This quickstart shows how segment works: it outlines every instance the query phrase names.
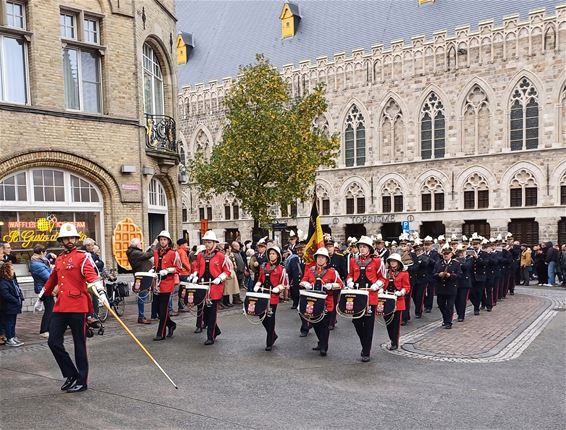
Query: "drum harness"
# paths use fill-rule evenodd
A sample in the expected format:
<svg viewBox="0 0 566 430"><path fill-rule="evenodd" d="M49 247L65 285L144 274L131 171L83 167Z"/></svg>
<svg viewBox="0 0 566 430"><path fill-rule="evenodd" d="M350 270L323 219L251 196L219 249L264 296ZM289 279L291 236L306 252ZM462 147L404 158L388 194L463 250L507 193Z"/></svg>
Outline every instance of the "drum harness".
<svg viewBox="0 0 566 430"><path fill-rule="evenodd" d="M315 277L315 281L313 287L313 292L323 292L327 294L327 292L323 290L322 285L322 279L327 273L328 269L326 268L318 274L316 271L316 266L311 268L313 274ZM317 319L312 319L306 318L299 312L302 319L313 324L319 323L323 320L327 313L326 304L325 305L324 310Z"/></svg>
<svg viewBox="0 0 566 430"><path fill-rule="evenodd" d="M387 288L387 291L391 293L395 292L396 288L395 287L395 279L397 275L393 275L391 271L389 271L389 280ZM393 312L389 314L383 314L383 319L386 326L390 324L392 322L395 315L395 312ZM376 319L379 324L383 325L381 321L377 319ZM397 274L399 273L398 271Z"/></svg>
<svg viewBox="0 0 566 430"><path fill-rule="evenodd" d="M355 289L369 289L369 282L366 275L366 267L373 261L373 257L371 257L362 262L360 259L359 255L355 257L356 262L359 267L360 271L360 275L355 285ZM372 310L369 304L369 297L368 300L367 316L372 315Z"/></svg>
<svg viewBox="0 0 566 430"><path fill-rule="evenodd" d="M261 293L268 293L263 290L267 290L271 294L275 294L272 291L273 286L272 286L270 277L271 273L279 266L275 265L269 269L266 268L267 263L262 263L261 267L264 271L265 275L265 281L261 287ZM245 302L244 305L243 314L250 323L254 325L258 325L262 323L266 317L271 317L272 313L271 309L271 305L269 302L265 312L260 316L259 315L259 320L252 319L247 313L245 309Z"/></svg>

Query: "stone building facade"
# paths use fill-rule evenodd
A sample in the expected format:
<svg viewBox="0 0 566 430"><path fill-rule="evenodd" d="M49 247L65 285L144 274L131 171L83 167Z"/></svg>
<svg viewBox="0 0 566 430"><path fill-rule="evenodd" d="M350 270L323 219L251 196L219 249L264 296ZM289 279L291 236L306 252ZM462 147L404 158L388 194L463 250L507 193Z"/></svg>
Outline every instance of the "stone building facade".
<svg viewBox="0 0 566 430"><path fill-rule="evenodd" d="M410 221L409 227L423 235L479 233L490 237L509 231L518 239L532 244L543 240L566 241L566 4L551 10L532 10L525 21L514 15L506 16L500 25L490 21L480 22L474 32L467 26L434 32L432 39L415 35L411 41L391 41L390 46L376 45L370 50L353 50L351 54L337 53L333 58L321 57L282 67L281 73L293 95L303 94L321 81L327 86L328 111L314 125L341 134L342 148L337 168L318 171L316 186L323 227L341 242L348 236L382 233L389 240L401 234L401 221ZM223 121L223 98L234 81L230 78L182 88L178 100L183 158L190 158L198 148L210 148L221 140ZM230 197L218 195L213 202L203 202L188 183L183 189L183 227L194 241L198 239L200 218L209 218L208 226L227 239L239 228L243 239L251 237L251 222ZM298 202L295 217L289 217L296 208L276 209L276 219L306 231L310 204Z"/></svg>
<svg viewBox="0 0 566 430"><path fill-rule="evenodd" d="M65 221L75 222L83 235L92 237L100 244L107 266L116 267L112 249L113 240L124 241L128 234L113 236L116 225L127 217L141 228L147 245L161 228L167 228L175 235L181 232L178 163L175 133L177 82L173 41L176 35L175 5L173 0L146 1L126 0L46 0L40 1L0 0L0 60L2 72L0 89L0 240L12 242L12 247L24 262L29 256L31 247L39 241L57 249L55 238L58 224Z"/></svg>

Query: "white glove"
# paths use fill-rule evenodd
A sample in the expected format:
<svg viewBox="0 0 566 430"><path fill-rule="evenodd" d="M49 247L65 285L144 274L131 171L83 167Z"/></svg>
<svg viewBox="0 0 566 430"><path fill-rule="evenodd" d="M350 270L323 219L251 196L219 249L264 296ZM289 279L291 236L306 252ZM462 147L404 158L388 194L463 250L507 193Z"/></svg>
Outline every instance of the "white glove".
<svg viewBox="0 0 566 430"><path fill-rule="evenodd" d="M218 277L216 278L212 281L213 284L218 285L223 281L219 278L221 277Z"/></svg>
<svg viewBox="0 0 566 430"><path fill-rule="evenodd" d="M313 288L311 284L310 283L305 281L306 282L302 282L301 284L305 289L310 290Z"/></svg>
<svg viewBox="0 0 566 430"><path fill-rule="evenodd" d="M167 269L163 269L159 271L160 278L161 276L162 278L167 276L169 272L168 271Z"/></svg>
<svg viewBox="0 0 566 430"><path fill-rule="evenodd" d="M176 269L173 267L168 268L166 269L169 274L172 274L176 272Z"/></svg>
<svg viewBox="0 0 566 430"><path fill-rule="evenodd" d="M38 296L38 299L41 299L43 296L45 292L45 290L46 289L42 288Z"/></svg>
<svg viewBox="0 0 566 430"><path fill-rule="evenodd" d="M376 283L375 283L371 285L370 290L373 291L377 291L379 288L378 284Z"/></svg>
<svg viewBox="0 0 566 430"><path fill-rule="evenodd" d="M325 283L323 287L327 290L332 290L333 286L333 284L331 283Z"/></svg>
<svg viewBox="0 0 566 430"><path fill-rule="evenodd" d="M254 292L258 292L261 286L261 284L260 283L256 283L253 288Z"/></svg>
<svg viewBox="0 0 566 430"><path fill-rule="evenodd" d="M274 294L278 294L280 293L280 289L279 287L275 287L272 289L272 293Z"/></svg>
<svg viewBox="0 0 566 430"><path fill-rule="evenodd" d="M353 280L348 280L346 284L346 285L348 289L352 289L354 287L354 283Z"/></svg>
<svg viewBox="0 0 566 430"><path fill-rule="evenodd" d="M44 305L43 300L42 302L40 298L38 298L34 306L34 312L42 312L44 309ZM43 290L42 291L43 293Z"/></svg>
<svg viewBox="0 0 566 430"><path fill-rule="evenodd" d="M198 280L198 272L194 272L189 278L189 282L197 282Z"/></svg>
<svg viewBox="0 0 566 430"><path fill-rule="evenodd" d="M377 282L375 283L379 288L380 286L380 288L384 286L384 282L381 280L377 280Z"/></svg>
<svg viewBox="0 0 566 430"><path fill-rule="evenodd" d="M87 284L87 288L90 293L92 294L96 291L99 295L103 293L105 294L105 289L103 281L99 279L91 283Z"/></svg>
<svg viewBox="0 0 566 430"><path fill-rule="evenodd" d="M99 305L104 306L104 307L109 306L109 303L105 292L103 291L101 292L99 292L98 297Z"/></svg>
<svg viewBox="0 0 566 430"><path fill-rule="evenodd" d="M384 291L381 287L378 291L379 296L380 295L384 293Z"/></svg>
<svg viewBox="0 0 566 430"><path fill-rule="evenodd" d="M398 290L393 293L398 297L400 297L404 295L404 292L400 290Z"/></svg>

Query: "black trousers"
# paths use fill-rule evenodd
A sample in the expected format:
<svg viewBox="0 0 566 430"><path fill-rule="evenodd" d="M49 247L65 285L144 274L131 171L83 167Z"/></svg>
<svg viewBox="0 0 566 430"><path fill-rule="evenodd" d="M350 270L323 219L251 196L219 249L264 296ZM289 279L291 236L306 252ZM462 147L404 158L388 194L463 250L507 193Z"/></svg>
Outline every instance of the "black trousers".
<svg viewBox="0 0 566 430"><path fill-rule="evenodd" d="M402 311L402 321L408 321L411 319L410 314L411 298L411 294L407 294L401 298L400 299L405 301L405 310Z"/></svg>
<svg viewBox="0 0 566 430"><path fill-rule="evenodd" d="M262 323L265 329L267 334L266 339L266 346L272 346L276 335L275 330L275 319L277 304L270 305L271 310L271 314L269 314L263 319Z"/></svg>
<svg viewBox="0 0 566 430"><path fill-rule="evenodd" d="M290 288L290 296L292 300L292 304L293 308L297 308L299 301L299 286L298 284L296 285L291 285Z"/></svg>
<svg viewBox="0 0 566 430"><path fill-rule="evenodd" d="M399 342L401 317L402 311L395 311L393 315L388 315L384 317L386 324L387 332L392 345L398 346Z"/></svg>
<svg viewBox="0 0 566 430"><path fill-rule="evenodd" d="M526 266L522 268L521 269L521 280L523 281L523 285L528 286L530 281L530 277L529 268L530 267Z"/></svg>
<svg viewBox="0 0 566 430"><path fill-rule="evenodd" d="M425 291L424 306L425 309L431 310L433 306L434 297L435 293L435 286L433 281L429 281L426 285Z"/></svg>
<svg viewBox="0 0 566 430"><path fill-rule="evenodd" d="M415 308L415 315L422 315L424 302L425 293L426 285L425 283L415 284L411 294Z"/></svg>
<svg viewBox="0 0 566 430"><path fill-rule="evenodd" d="M465 313L467 301L470 293L470 288L458 288L455 302L455 306L458 318L465 319Z"/></svg>
<svg viewBox="0 0 566 430"><path fill-rule="evenodd" d="M332 312L329 312L330 320L329 326L332 327L336 326L337 320L337 313L336 308L339 301L340 294L340 290L333 290L333 296L334 308Z"/></svg>
<svg viewBox="0 0 566 430"><path fill-rule="evenodd" d="M454 307L456 295L446 295L440 294L442 295L437 295L437 303L439 307L442 314L444 324L451 325L454 311Z"/></svg>
<svg viewBox="0 0 566 430"><path fill-rule="evenodd" d="M217 324L217 315L218 305L221 300L211 300L211 303L206 305L204 308L204 321L207 327L207 339L214 341L217 336L221 333L220 329Z"/></svg>
<svg viewBox="0 0 566 430"><path fill-rule="evenodd" d="M63 377L76 377L79 385L87 384L89 366L88 362L86 344L86 313L68 313L54 312L51 317L49 331L48 345L56 360L61 370ZM73 363L63 344L65 332L68 326L71 330L74 346L76 367Z"/></svg>
<svg viewBox="0 0 566 430"><path fill-rule="evenodd" d="M157 297L159 318L159 323L157 332L157 336L165 337L166 332L164 328L175 327L176 325L171 319L169 313L168 306L171 293L161 293L155 296L154 297L154 301Z"/></svg>
<svg viewBox="0 0 566 430"><path fill-rule="evenodd" d="M480 306L483 302L485 294L485 283L481 281L476 281L472 283L472 288L470 294L470 300L474 307L474 311L480 311Z"/></svg>
<svg viewBox="0 0 566 430"><path fill-rule="evenodd" d="M205 327L204 322L204 310L205 306L204 304L200 304L195 308L197 309L196 322L196 328L201 328L201 329Z"/></svg>
<svg viewBox="0 0 566 430"><path fill-rule="evenodd" d="M374 327L375 319L375 314L376 306L372 304L370 307L372 311L371 314L367 314L363 317L353 320L354 325L362 347L362 356L370 356L372 344Z"/></svg>
<svg viewBox="0 0 566 430"><path fill-rule="evenodd" d="M329 314L326 314L322 320L315 324L314 322L312 325L317 336L318 340L318 345L321 351L325 352L328 350L329 332L329 326L331 320Z"/></svg>
<svg viewBox="0 0 566 430"><path fill-rule="evenodd" d="M494 291L496 290L496 286L498 281L493 282L491 281L487 281L484 288L481 303L481 305L487 307L485 308L490 309L493 307L494 303Z"/></svg>
<svg viewBox="0 0 566 430"><path fill-rule="evenodd" d="M42 317L40 328L40 334L49 331L50 322L53 311L53 309L55 302L53 296L46 296L43 301L44 307L44 313Z"/></svg>

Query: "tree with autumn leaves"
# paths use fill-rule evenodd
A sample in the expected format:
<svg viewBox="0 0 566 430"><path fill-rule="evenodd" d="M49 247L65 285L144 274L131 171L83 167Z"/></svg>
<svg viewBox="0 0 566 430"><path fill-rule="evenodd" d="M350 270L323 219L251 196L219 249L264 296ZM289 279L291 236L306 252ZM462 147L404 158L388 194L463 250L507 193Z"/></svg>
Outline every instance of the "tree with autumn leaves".
<svg viewBox="0 0 566 430"><path fill-rule="evenodd" d="M327 110L324 87L319 85L302 97L291 98L287 84L276 69L261 55L257 55L255 64L241 67L240 76L225 98L226 121L221 142L213 148L210 159L206 159L204 152L197 152L190 165L191 179L195 182L202 197L208 199L217 194L229 193L239 201L242 208L254 219L254 231L272 221L269 209L276 204L284 207L298 200L310 200L317 169L321 167L334 167L340 145L338 135L329 136L327 131L313 126L313 121Z"/></svg>

